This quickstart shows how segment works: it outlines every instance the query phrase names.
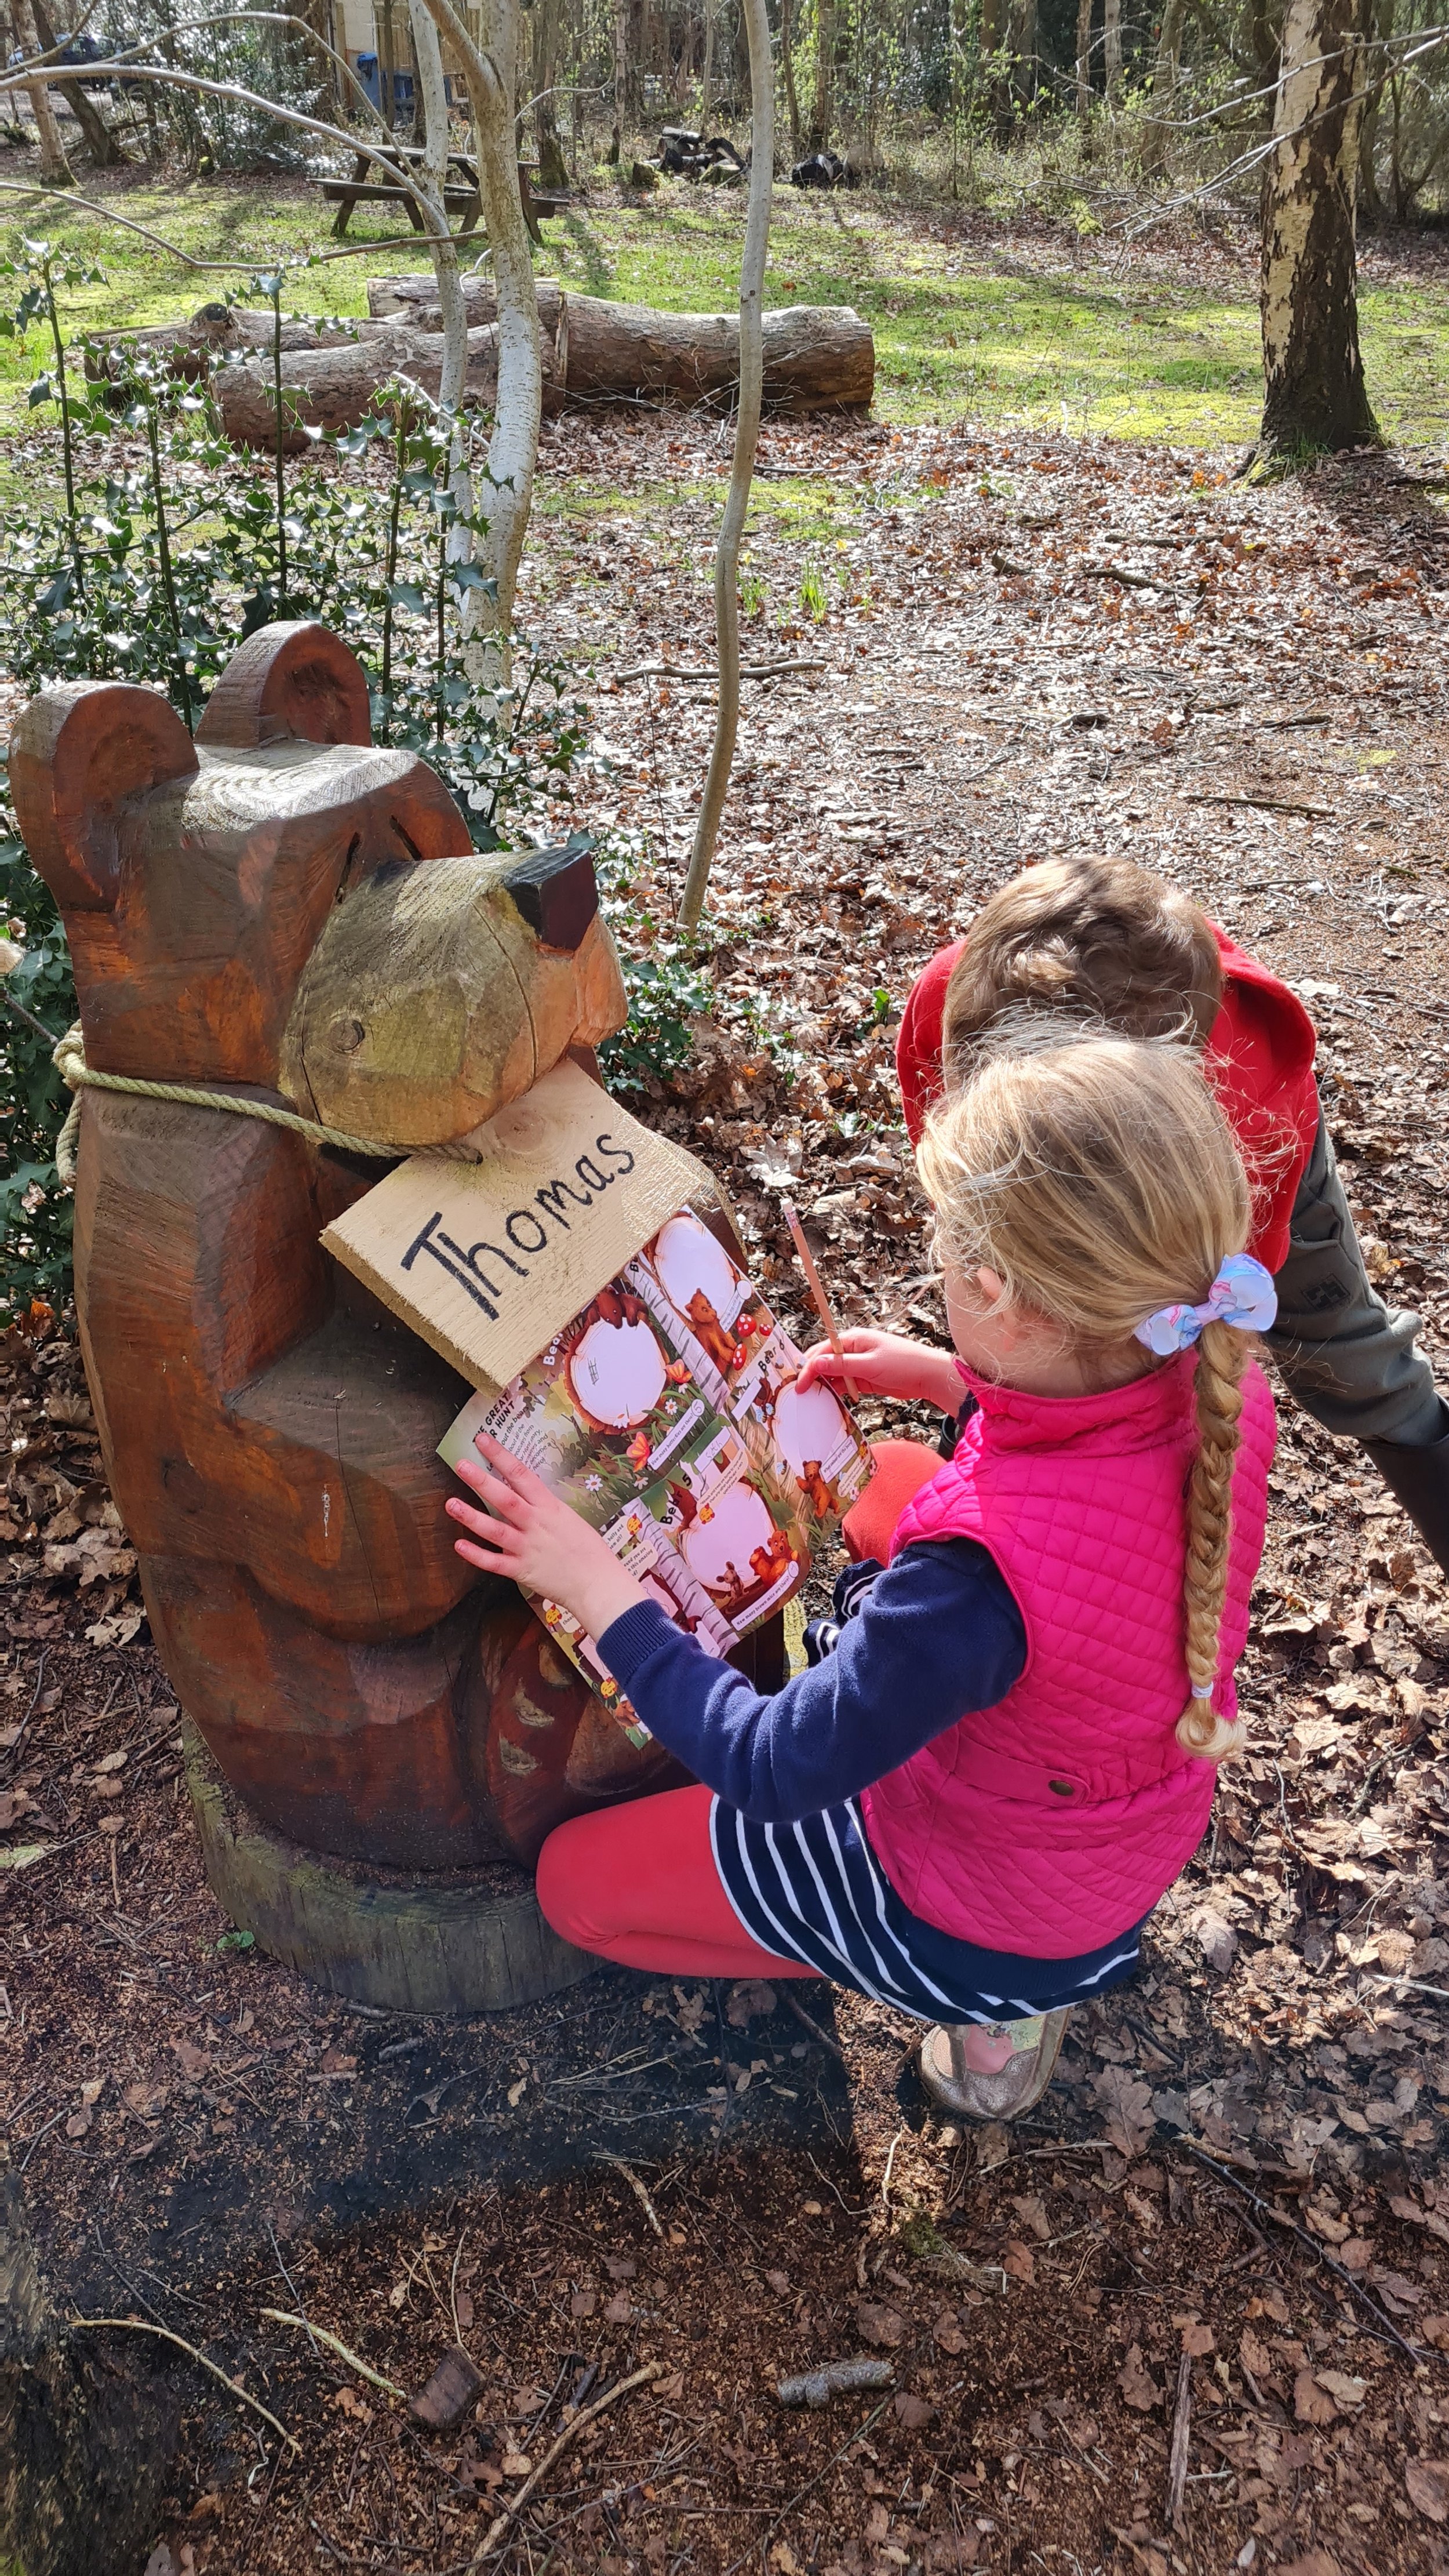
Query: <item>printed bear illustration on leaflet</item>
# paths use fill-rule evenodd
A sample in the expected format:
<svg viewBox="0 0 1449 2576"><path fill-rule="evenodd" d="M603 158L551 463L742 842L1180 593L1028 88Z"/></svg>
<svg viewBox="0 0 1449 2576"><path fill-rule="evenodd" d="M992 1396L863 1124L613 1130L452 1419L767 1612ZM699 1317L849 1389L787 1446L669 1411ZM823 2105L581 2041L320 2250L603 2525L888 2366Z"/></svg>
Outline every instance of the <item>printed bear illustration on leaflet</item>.
<svg viewBox="0 0 1449 2576"><path fill-rule="evenodd" d="M629 1743L507 1584L477 1574L453 1553L438 1442L470 1387L319 1246L319 1234L375 1184L384 1165L243 1116L89 1089L84 1094L76 1190L76 1297L85 1358L109 1479L139 1562L154 1640L181 1705L257 1816L305 1845L381 1865L454 1869L509 1851L530 1860L551 1825L594 1800L676 1777L660 1748ZM464 1136L624 1021L625 995L586 856L574 850L481 856L437 775L412 753L371 748L366 677L345 646L318 625L269 626L245 642L216 688L193 741L159 692L123 683L77 683L48 689L24 711L12 737L11 780L26 845L65 917L91 1069L262 1097L405 1154Z"/></svg>

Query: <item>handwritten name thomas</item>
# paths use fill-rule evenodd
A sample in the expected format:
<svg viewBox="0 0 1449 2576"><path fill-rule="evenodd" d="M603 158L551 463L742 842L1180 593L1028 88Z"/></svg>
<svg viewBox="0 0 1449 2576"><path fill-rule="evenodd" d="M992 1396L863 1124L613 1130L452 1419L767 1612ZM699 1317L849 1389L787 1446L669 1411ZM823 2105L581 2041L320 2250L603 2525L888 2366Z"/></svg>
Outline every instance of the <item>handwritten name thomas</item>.
<svg viewBox="0 0 1449 2576"><path fill-rule="evenodd" d="M546 1218L565 1233L573 1231L568 1209L587 1212L606 1188L635 1170L635 1156L626 1148L616 1146L607 1130L596 1137L593 1150L576 1158L572 1178L557 1177L537 1189L531 1202L510 1211L499 1230L513 1249L486 1238L464 1247L443 1230L441 1208L427 1220L403 1256L399 1267L407 1273L421 1255L431 1257L476 1303L492 1321L499 1320L499 1300L506 1292L506 1273L522 1280L530 1276L529 1266L516 1255L538 1256L553 1241ZM484 1265L485 1258L500 1271L497 1280Z"/></svg>

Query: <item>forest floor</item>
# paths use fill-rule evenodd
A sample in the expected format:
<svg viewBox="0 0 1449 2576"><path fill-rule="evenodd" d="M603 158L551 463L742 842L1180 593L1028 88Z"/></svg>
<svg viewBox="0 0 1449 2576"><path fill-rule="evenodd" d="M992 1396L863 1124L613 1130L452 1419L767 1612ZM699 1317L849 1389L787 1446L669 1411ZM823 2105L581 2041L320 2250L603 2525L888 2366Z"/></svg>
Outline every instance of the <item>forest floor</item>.
<svg viewBox="0 0 1449 2576"><path fill-rule="evenodd" d="M1212 1836L1152 1920L1140 1982L1075 2019L1058 2082L1028 2122L964 2135L923 2102L903 2020L849 1998L737 1993L608 1972L549 2005L464 2026L351 2012L232 1939L202 1880L174 1727L66 1333L7 1346L9 1628L0 1747L13 1869L0 1992L17 2165L40 2229L98 2314L153 2315L230 2372L297 2436L296 2454L198 2374L150 2576L280 2576L299 2567L461 2571L576 2406L657 2362L543 2477L488 2559L515 2576L1016 2570L1316 2576L1449 2570L1449 1865L1449 1594L1368 1466L1284 1404L1270 1531L1242 1676L1252 1743L1221 1786ZM768 428L748 568L761 658L820 666L751 684L710 917L715 998L686 1071L646 1112L692 1137L728 1183L763 1284L806 1330L778 1197L800 1200L845 1313L940 1328L891 1071L892 1022L917 967L1022 862L1059 851L1128 849L1194 889L1314 1010L1326 1107L1376 1274L1424 1314L1431 1351L1449 1328L1443 1117L1449 1066L1441 481L1390 453L1251 492L1215 456L1021 428ZM707 421L567 418L547 431L526 620L598 673L576 813L627 849L667 950L709 727L707 563L725 434ZM483 2374L478 2406L451 2436L427 2431L333 2353L261 2314L298 2311L413 2390L457 2337ZM775 2397L778 2375L862 2352L890 2363L890 2383L797 2415Z"/></svg>

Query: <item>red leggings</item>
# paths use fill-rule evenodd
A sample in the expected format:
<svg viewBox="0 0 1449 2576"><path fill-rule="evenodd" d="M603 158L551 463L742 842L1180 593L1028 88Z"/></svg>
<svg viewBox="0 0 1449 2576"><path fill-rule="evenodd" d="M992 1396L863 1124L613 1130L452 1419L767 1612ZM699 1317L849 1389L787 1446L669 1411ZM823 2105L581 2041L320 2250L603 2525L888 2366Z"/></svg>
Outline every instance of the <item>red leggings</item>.
<svg viewBox="0 0 1449 2576"><path fill-rule="evenodd" d="M554 1930L580 1948L636 1969L687 1976L805 1978L818 1972L763 1948L742 1927L718 1877L709 1835L711 1792L694 1785L579 1817L556 1828L543 1845L536 1872L540 1908ZM874 1443L876 1474L842 1526L851 1558L888 1557L894 1528L907 1502L941 1465L935 1454L915 1442Z"/></svg>

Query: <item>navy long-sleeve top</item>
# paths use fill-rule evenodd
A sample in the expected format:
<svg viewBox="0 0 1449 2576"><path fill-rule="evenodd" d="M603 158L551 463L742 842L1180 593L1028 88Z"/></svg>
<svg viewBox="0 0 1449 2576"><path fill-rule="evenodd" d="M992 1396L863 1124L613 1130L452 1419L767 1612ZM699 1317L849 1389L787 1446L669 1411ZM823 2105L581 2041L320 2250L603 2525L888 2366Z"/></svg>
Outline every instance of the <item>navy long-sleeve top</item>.
<svg viewBox="0 0 1449 2576"><path fill-rule="evenodd" d="M793 1823L847 1799L893 1770L966 1714L994 1706L1017 1683L1026 1662L1025 1628L1019 1607L989 1553L974 1541L960 1538L909 1544L881 1574L858 1614L843 1623L837 1651L769 1696L675 1625L658 1603L642 1603L612 1622L598 1642L602 1659L652 1734L728 1805L757 1823Z"/></svg>

